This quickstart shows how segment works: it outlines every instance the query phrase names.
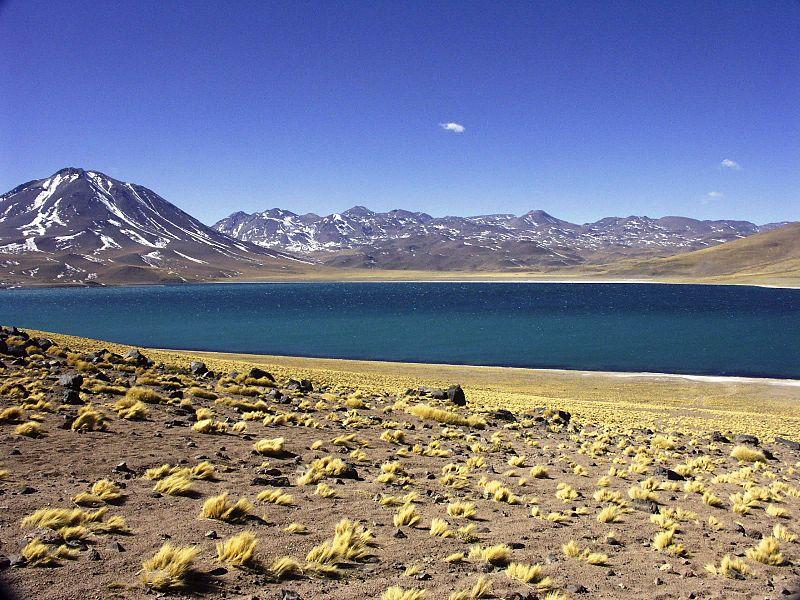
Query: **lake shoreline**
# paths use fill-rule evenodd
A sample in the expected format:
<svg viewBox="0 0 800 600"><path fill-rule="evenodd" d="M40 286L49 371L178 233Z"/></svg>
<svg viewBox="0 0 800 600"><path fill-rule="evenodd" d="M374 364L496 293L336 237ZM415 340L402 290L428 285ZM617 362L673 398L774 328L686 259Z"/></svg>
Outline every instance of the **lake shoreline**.
<svg viewBox="0 0 800 600"><path fill-rule="evenodd" d="M800 379L791 378L675 373L643 371L623 371L511 366L503 365L484 365L453 363L441 363L359 359L313 356L229 352L209 350L170 348L150 348L161 352L209 356L238 361L289 361L299 363L307 361L316 363L327 362L337 363L343 367L369 365L378 368L426 367L432 369L441 368L488 371L495 370L519 372L529 372L536 375L562 375L592 377L659 379L674 379L707 383L776 385L800 388Z"/></svg>
<svg viewBox="0 0 800 600"><path fill-rule="evenodd" d="M58 289L73 288L77 289L161 287L186 286L264 284L348 283L372 284L407 283L499 284L587 284L610 285L692 285L749 287L800 290L800 284L792 285L743 281L734 281L627 279L599 279L583 277L550 279L546 278L527 278L501 273L494 276L458 278L450 278L447 273L443 277L425 278L381 277L331 277L294 277L259 279L226 279L203 281L163 282L129 282L104 284L38 283L0 286L0 291L20 289Z"/></svg>

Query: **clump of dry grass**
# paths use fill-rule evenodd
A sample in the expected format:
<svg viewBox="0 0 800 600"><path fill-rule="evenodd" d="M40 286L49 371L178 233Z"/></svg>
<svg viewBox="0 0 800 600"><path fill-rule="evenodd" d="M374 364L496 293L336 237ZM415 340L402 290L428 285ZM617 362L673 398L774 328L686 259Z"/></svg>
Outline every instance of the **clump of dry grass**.
<svg viewBox="0 0 800 600"><path fill-rule="evenodd" d="M252 563L254 555L258 542L256 537L252 532L244 531L231 537L224 541L217 544L217 548L218 560L230 565L240 567L245 566Z"/></svg>
<svg viewBox="0 0 800 600"><path fill-rule="evenodd" d="M245 498L240 499L235 503L228 498L228 491L217 496L213 496L207 499L204 503L200 515L202 518L214 519L234 523L241 522L245 520L254 506Z"/></svg>
<svg viewBox="0 0 800 600"><path fill-rule="evenodd" d="M209 400L216 400L218 396L213 392L204 388L193 386L187 390L188 395L195 397L204 399Z"/></svg>
<svg viewBox="0 0 800 600"><path fill-rule="evenodd" d="M45 544L38 538L34 538L20 551L31 566L53 566L57 564L59 558L75 560L79 555L76 550L71 549L64 545L53 548Z"/></svg>
<svg viewBox="0 0 800 600"><path fill-rule="evenodd" d="M143 568L141 576L143 582L146 586L159 590L176 590L186 587L193 570L193 562L197 556L199 550L194 546L177 546L166 542L154 556L142 563Z"/></svg>
<svg viewBox="0 0 800 600"><path fill-rule="evenodd" d="M546 589L552 586L552 580L544 575L542 565L537 563L532 565L514 562L511 562L506 569L506 573L507 577L514 579L526 584L535 585L540 589Z"/></svg>
<svg viewBox="0 0 800 600"><path fill-rule="evenodd" d="M279 438L257 440L253 447L255 451L262 455L277 457L284 455L285 437L277 437Z"/></svg>
<svg viewBox="0 0 800 600"><path fill-rule="evenodd" d="M98 411L91 405L82 406L78 411L78 416L73 422L71 427L73 431L94 431L99 430L101 431L106 429L106 417L102 413Z"/></svg>
<svg viewBox="0 0 800 600"><path fill-rule="evenodd" d="M207 434L227 433L228 427L226 423L218 421L209 418L207 419L203 419L196 422L192 425L192 429L197 432Z"/></svg>
<svg viewBox="0 0 800 600"><path fill-rule="evenodd" d="M40 437L42 434L42 429L40 424L34 421L29 421L18 425L15 429L15 434L26 437Z"/></svg>
<svg viewBox="0 0 800 600"><path fill-rule="evenodd" d="M416 588L409 589L405 589L399 586L391 586L385 590L381 596L381 600L422 600L426 597L427 593L425 590Z"/></svg>
<svg viewBox="0 0 800 600"><path fill-rule="evenodd" d="M264 490L257 495L257 501L266 502L277 505L284 506L289 506L293 504L294 499L292 495L277 489L271 490Z"/></svg>
<svg viewBox="0 0 800 600"><path fill-rule="evenodd" d="M284 556L274 560L268 569L269 572L276 580L280 581L303 574L303 565L297 560L288 556Z"/></svg>
<svg viewBox="0 0 800 600"><path fill-rule="evenodd" d="M431 520L430 531L430 535L432 536L445 538L452 537L453 533L449 528L449 524L444 519L438 518L434 518Z"/></svg>
<svg viewBox="0 0 800 600"><path fill-rule="evenodd" d="M315 460L311 463L303 474L297 480L298 485L307 485L317 483L327 477L335 477L345 474L349 469L348 465L338 457L327 456Z"/></svg>
<svg viewBox="0 0 800 600"><path fill-rule="evenodd" d="M448 503L447 512L451 517L464 518L473 518L477 513L477 509L474 503L463 501Z"/></svg>
<svg viewBox="0 0 800 600"><path fill-rule="evenodd" d="M0 423L18 423L23 421L25 417L25 413L20 407L14 406L15 407L10 407L0 411Z"/></svg>
<svg viewBox="0 0 800 600"><path fill-rule="evenodd" d="M79 505L95 505L103 502L112 503L121 499L123 495L121 488L115 483L106 479L102 479L93 484L90 492L83 492L77 495L73 501Z"/></svg>
<svg viewBox="0 0 800 600"><path fill-rule="evenodd" d="M135 402L138 401L148 404L156 404L162 402L163 400L161 396L153 390L145 387L135 386L127 390L125 397Z"/></svg>
<svg viewBox="0 0 800 600"><path fill-rule="evenodd" d="M499 567L504 567L510 562L512 551L508 545L504 544L498 544L486 547L483 547L479 545L475 545L470 548L468 557L471 559L477 559Z"/></svg>
<svg viewBox="0 0 800 600"><path fill-rule="evenodd" d="M449 600L478 600L484 598L492 597L492 581L482 574L476 581L470 589L456 591L450 594Z"/></svg>
<svg viewBox="0 0 800 600"><path fill-rule="evenodd" d="M470 415L466 417L454 412L442 409L436 408L426 404L417 404L407 409L407 412L423 420L430 420L449 425L453 425L474 427L480 429L485 427L486 423L484 419L477 415Z"/></svg>
<svg viewBox="0 0 800 600"><path fill-rule="evenodd" d="M713 575L726 577L736 579L743 579L752 574L750 567L741 559L726 554L722 559L720 565L708 564L704 566L705 570Z"/></svg>
<svg viewBox="0 0 800 600"><path fill-rule="evenodd" d="M393 518L393 522L396 527L405 526L413 527L421 521L422 517L416 510L413 504L409 503L400 508Z"/></svg>
<svg viewBox="0 0 800 600"><path fill-rule="evenodd" d="M306 556L306 561L320 565L334 565L341 562L351 560L360 560L366 556L368 546L371 545L374 537L372 531L348 519L342 519L336 526L334 537L312 548ZM334 575L335 572L328 572Z"/></svg>
<svg viewBox="0 0 800 600"><path fill-rule="evenodd" d="M766 457L761 450L743 445L736 445L731 451L730 456L738 461L747 463L762 462L766 462Z"/></svg>
<svg viewBox="0 0 800 600"><path fill-rule="evenodd" d="M121 398L120 398L113 404L113 408L121 418L128 420L143 420L147 417L148 411L147 406L141 401L126 396Z"/></svg>
<svg viewBox="0 0 800 600"><path fill-rule="evenodd" d="M105 533L125 533L129 532L125 519L121 516L117 515L106 518L108 507L104 507L94 511L89 511L79 508L41 508L22 519L21 526L27 528L37 527L54 529L64 536L66 532L73 536L85 536L85 530L100 534Z"/></svg>
<svg viewBox="0 0 800 600"><path fill-rule="evenodd" d="M786 563L785 556L781 553L779 541L774 537L769 536L762 539L757 546L750 548L746 551L746 556L752 560L771 566L780 566Z"/></svg>
<svg viewBox="0 0 800 600"><path fill-rule="evenodd" d="M193 482L187 471L182 470L171 474L157 481L154 487L154 491L159 493L176 496L191 494L194 490L193 486Z"/></svg>

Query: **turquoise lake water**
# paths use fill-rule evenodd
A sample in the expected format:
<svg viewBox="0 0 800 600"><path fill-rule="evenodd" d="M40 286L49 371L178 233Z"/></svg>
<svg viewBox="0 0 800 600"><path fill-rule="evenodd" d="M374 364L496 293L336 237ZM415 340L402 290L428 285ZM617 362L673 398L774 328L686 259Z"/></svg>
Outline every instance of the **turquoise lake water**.
<svg viewBox="0 0 800 600"><path fill-rule="evenodd" d="M142 346L308 356L441 363L800 378L800 290L731 286L627 284L441 283L288 283L284 284L226 284L67 289L21 289L0 291L0 323L67 333Z"/></svg>

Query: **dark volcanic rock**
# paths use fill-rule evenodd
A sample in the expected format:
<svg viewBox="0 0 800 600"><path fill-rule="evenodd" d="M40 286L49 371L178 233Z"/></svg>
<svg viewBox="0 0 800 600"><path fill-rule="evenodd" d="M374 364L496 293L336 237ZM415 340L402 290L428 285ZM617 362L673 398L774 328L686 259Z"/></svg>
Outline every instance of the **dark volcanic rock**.
<svg viewBox="0 0 800 600"><path fill-rule="evenodd" d="M79 390L83 383L83 379L82 375L78 374L70 374L66 375L59 376L58 384L68 389Z"/></svg>
<svg viewBox="0 0 800 600"><path fill-rule="evenodd" d="M775 443L785 446L790 449L795 450L800 450L800 442L793 441L782 437L775 437Z"/></svg>
<svg viewBox="0 0 800 600"><path fill-rule="evenodd" d="M80 394L76 389L67 389L64 393L61 401L65 404L74 405L83 404Z"/></svg>
<svg viewBox="0 0 800 600"><path fill-rule="evenodd" d="M192 374L197 375L201 375L205 374L208 370L204 362L198 361L193 361L190 365L189 369Z"/></svg>
<svg viewBox="0 0 800 600"><path fill-rule="evenodd" d="M757 446L760 444L759 439L755 436L747 434L741 434L734 437L733 441L737 444L747 444Z"/></svg>
<svg viewBox="0 0 800 600"><path fill-rule="evenodd" d="M460 406L465 406L467 402L464 391L460 385L453 385L448 388L447 393L447 397L449 401L455 405Z"/></svg>
<svg viewBox="0 0 800 600"><path fill-rule="evenodd" d="M266 378L275 383L275 378L268 372L256 367L252 367L248 374L248 378L259 379Z"/></svg>

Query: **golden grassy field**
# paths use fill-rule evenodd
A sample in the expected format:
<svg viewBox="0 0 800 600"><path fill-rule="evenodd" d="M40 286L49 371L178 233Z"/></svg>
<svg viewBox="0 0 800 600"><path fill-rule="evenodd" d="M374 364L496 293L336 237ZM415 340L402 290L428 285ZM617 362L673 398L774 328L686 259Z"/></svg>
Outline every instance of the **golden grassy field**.
<svg viewBox="0 0 800 600"><path fill-rule="evenodd" d="M0 349L0 493L1 580L22 598L144 598L163 593L187 596L302 599L461 600L604 597L635 598L783 598L800 592L800 447L774 438L800 439L799 388L778 382L698 381L686 378L250 356L142 349L142 356L126 346L40 332L4 332ZM467 399L438 390L460 382Z"/></svg>
<svg viewBox="0 0 800 600"><path fill-rule="evenodd" d="M243 369L245 365L258 365L280 376L309 379L333 386L346 386L360 389L366 393L402 393L409 388L446 386L457 381L468 391L471 404L485 410L500 408L523 412L531 408L557 406L581 418L622 426L661 427L697 432L724 431L734 433L752 433L769 439L777 435L800 439L800 385L774 380L727 378L718 379L546 370L382 362L147 349L155 359L174 366L182 365L197 356L216 371L226 372ZM104 348L120 353L130 350L128 346L50 333L39 332L65 345L88 352Z"/></svg>

